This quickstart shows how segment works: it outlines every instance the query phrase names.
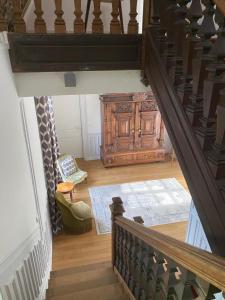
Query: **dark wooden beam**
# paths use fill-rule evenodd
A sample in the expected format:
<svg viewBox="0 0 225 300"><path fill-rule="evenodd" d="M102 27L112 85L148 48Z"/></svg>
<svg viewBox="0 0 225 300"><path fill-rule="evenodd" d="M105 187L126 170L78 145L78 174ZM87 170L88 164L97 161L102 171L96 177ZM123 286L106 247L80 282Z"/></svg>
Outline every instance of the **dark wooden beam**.
<svg viewBox="0 0 225 300"><path fill-rule="evenodd" d="M28 34L8 33L10 50L9 51L13 72L40 72L90 70L119 70L140 69L140 62L142 42L142 35L136 34L128 34L124 35L118 34L35 34Z"/></svg>

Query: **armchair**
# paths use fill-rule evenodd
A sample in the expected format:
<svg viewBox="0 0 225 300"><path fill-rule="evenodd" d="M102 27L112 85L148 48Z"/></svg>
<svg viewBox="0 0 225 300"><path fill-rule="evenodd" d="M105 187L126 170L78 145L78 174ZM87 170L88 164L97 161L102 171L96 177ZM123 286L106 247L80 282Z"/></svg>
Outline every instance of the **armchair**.
<svg viewBox="0 0 225 300"><path fill-rule="evenodd" d="M57 163L63 182L71 182L75 185L87 179L88 173L80 169L77 164L76 161L71 155L67 154L63 154L58 158Z"/></svg>
<svg viewBox="0 0 225 300"><path fill-rule="evenodd" d="M62 193L56 191L55 195L55 199L62 216L64 230L74 234L81 234L92 230L92 214L91 209L87 204L82 201L76 202L77 203L72 203L66 200Z"/></svg>

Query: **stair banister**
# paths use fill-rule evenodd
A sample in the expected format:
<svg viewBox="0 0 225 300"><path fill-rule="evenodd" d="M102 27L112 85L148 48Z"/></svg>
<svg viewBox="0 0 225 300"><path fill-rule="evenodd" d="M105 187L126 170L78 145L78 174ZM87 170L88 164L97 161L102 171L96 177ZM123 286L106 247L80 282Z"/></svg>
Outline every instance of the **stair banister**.
<svg viewBox="0 0 225 300"><path fill-rule="evenodd" d="M190 27L186 24L186 29L193 31L180 36L185 46L182 51L176 52L177 43L176 34L176 20L171 17L176 11L180 11L188 1L182 0L167 0L169 5L165 11L165 6L159 6L160 12L151 11L150 15L159 15L156 23L151 23L145 29L142 62L142 78L145 83L150 83L156 97L159 108L193 199L207 238L213 253L225 257L225 199L224 195L225 185L225 149L224 139L220 138L220 145L215 140L217 135L223 135L224 127L222 123L224 112L223 106L221 106L220 93L225 87L225 50L224 1L202 0L192 0L187 7L187 20L189 17ZM173 62L179 59L186 63L181 74L177 73L179 80L185 80L178 86L177 82L171 74L171 70L174 66ZM202 3L204 4L203 19L197 23L201 16ZM164 20L171 20L169 24ZM181 40L178 45L183 45ZM222 19L218 16L222 15Z"/></svg>
<svg viewBox="0 0 225 300"><path fill-rule="evenodd" d="M136 299L171 299L194 299L198 297L201 299L213 299L215 294L225 290L225 259L192 246L139 224L124 217L123 218L124 209L122 200L118 197L115 197L110 207L112 214L112 229L113 267L122 280L123 284L130 290Z"/></svg>

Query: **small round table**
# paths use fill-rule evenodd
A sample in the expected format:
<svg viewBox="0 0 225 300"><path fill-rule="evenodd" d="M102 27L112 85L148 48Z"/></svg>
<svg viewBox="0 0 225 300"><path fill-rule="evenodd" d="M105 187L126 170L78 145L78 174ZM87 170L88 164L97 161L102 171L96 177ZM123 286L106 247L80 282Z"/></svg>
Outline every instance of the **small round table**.
<svg viewBox="0 0 225 300"><path fill-rule="evenodd" d="M70 182L62 182L64 183L59 183L57 186L57 191L62 193L64 194L68 194L68 193L70 194L71 202L73 197L72 192L74 188L74 184Z"/></svg>

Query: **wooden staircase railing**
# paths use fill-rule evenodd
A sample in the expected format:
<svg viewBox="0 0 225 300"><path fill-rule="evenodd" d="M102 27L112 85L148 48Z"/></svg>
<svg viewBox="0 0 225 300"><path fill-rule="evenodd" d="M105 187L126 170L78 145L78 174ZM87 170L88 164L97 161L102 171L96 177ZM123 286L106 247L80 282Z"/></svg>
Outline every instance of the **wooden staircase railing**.
<svg viewBox="0 0 225 300"><path fill-rule="evenodd" d="M122 280L123 284L130 290L135 299L142 300L155 299L174 299L178 300L205 299L215 299L215 295L220 292L225 290L225 259L184 243L145 227L123 217L124 210L121 198L113 198L113 202L111 206L112 218L112 260L113 268Z"/></svg>
<svg viewBox="0 0 225 300"><path fill-rule="evenodd" d="M214 253L225 256L225 128L225 2L208 0L152 0L150 14L145 19L149 24L145 29L142 63L142 78L145 83L150 83L157 98L159 107L187 182L211 248Z"/></svg>
<svg viewBox="0 0 225 300"><path fill-rule="evenodd" d="M30 1L22 0L15 0L11 1L7 0L2 0L0 7L0 31L7 31L21 33L26 33L27 31L24 19L24 9L27 9ZM115 34L120 34L125 32L121 25L123 22L122 18L127 14L129 19L126 32L129 34L138 34L137 9L137 0L123 0L128 2L128 7L130 7L130 11L121 12L119 8L122 10L120 0L106 0L111 7L112 11L111 13L112 19L107 21L110 26L110 33ZM66 20L64 19L63 2L69 0L51 0L55 2L55 33L67 33L66 24ZM46 24L43 15L42 0L34 0L34 13L36 16L34 23L34 29L35 33L47 33ZM74 10L74 33L85 33L85 27L83 17L83 13L81 9L81 0L75 0L70 2L72 3L71 10ZM92 33L104 33L104 26L102 19L101 2L105 0L93 0L93 13L94 17L92 23ZM6 14L5 10L5 6L9 7ZM9 12L11 16L10 21L8 18Z"/></svg>

